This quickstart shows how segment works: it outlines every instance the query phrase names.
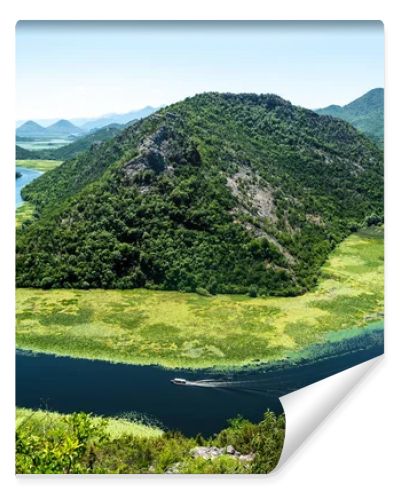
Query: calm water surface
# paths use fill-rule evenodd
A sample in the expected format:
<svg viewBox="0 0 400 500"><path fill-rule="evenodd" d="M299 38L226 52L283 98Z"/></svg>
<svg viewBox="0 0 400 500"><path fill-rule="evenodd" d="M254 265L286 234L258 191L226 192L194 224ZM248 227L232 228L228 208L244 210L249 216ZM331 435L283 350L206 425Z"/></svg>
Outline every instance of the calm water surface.
<svg viewBox="0 0 400 500"><path fill-rule="evenodd" d="M42 408L63 412L84 411L106 416L139 415L166 428L179 430L188 435L210 435L226 427L227 420L239 414L255 422L261 420L263 413L268 409L278 412L283 411L278 397L379 355L383 353L383 344L374 344L355 351L311 363L270 369L261 369L219 374L208 370L168 370L155 366L140 366L94 361L17 351L16 362L16 402L19 407ZM202 386L178 386L171 383L171 379L176 377L184 378L188 380L213 379Z"/></svg>

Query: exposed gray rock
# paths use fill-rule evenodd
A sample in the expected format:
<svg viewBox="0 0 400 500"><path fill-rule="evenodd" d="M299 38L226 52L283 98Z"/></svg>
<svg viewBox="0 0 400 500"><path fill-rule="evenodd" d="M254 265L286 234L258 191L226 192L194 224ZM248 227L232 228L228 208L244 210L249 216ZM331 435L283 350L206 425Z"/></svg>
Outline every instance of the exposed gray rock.
<svg viewBox="0 0 400 500"><path fill-rule="evenodd" d="M185 164L190 164L197 167L201 162L201 158L196 146L175 132L171 127L165 126L161 126L152 134L144 139L138 146L138 155L134 158L125 164L124 169L126 178L131 181L135 179L138 180L138 175L145 170L150 170L157 174L165 172L171 173L176 165Z"/></svg>
<svg viewBox="0 0 400 500"><path fill-rule="evenodd" d="M255 454L252 453L248 454L242 454L237 458L242 461L249 462L253 461L255 457Z"/></svg>
<svg viewBox="0 0 400 500"><path fill-rule="evenodd" d="M203 446L200 446L193 448L190 452L193 457L200 457L204 459L214 459L224 454L225 450L224 448L220 448L213 446L209 447Z"/></svg>
<svg viewBox="0 0 400 500"><path fill-rule="evenodd" d="M238 200L242 206L242 210L247 213L259 216L273 221L277 221L273 192L272 188L256 174L252 173L249 168L242 167L232 176L227 178L227 184L233 194Z"/></svg>
<svg viewBox="0 0 400 500"><path fill-rule="evenodd" d="M180 472L179 468L180 468L181 463L179 462L177 462L173 464L164 472L167 474L176 474Z"/></svg>
<svg viewBox="0 0 400 500"><path fill-rule="evenodd" d="M250 462L254 459L255 455L251 453L249 454L242 454L236 450L232 445L229 445L225 448L220 448L213 446L208 447L206 446L198 446L189 451L193 458L200 457L206 460L213 460L223 455L232 457L245 462Z"/></svg>

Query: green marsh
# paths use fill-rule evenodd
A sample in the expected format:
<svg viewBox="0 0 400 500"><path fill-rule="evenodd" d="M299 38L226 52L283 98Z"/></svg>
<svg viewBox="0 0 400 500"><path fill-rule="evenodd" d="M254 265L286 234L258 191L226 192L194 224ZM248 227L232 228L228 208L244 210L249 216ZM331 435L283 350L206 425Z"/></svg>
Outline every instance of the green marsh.
<svg viewBox="0 0 400 500"><path fill-rule="evenodd" d="M383 311L383 230L369 229L352 235L338 246L322 269L322 279L314 291L295 297L265 297L251 298L247 296L225 295L206 297L200 295L139 289L129 290L93 290L57 289L53 290L17 289L17 347L62 355L137 364L159 364L166 367L184 367L189 368L242 366L257 361L268 362L283 359L315 343L334 340L331 333L363 326L381 320Z"/></svg>

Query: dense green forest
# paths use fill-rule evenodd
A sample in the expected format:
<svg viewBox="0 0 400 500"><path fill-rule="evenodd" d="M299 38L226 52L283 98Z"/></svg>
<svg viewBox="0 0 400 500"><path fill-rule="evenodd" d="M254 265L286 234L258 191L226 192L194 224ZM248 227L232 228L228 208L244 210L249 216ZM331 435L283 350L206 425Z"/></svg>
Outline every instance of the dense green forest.
<svg viewBox="0 0 400 500"><path fill-rule="evenodd" d="M152 437L133 436L128 434L114 436L106 431L107 419L92 418L89 414L79 413L51 418L51 414L44 418L36 419L34 414L28 417L17 425L16 434L16 472L20 474L38 474L141 473L267 473L273 470L279 461L285 436L285 421L283 415L278 416L271 412L266 412L262 421L256 424L240 418L232 419L228 428L223 430L211 439L205 439L200 435L195 438L188 438L177 432L167 432L161 435ZM226 451L228 445L242 455L247 455L248 460L242 460L227 453L211 460L195 456L190 452L197 446L213 446Z"/></svg>
<svg viewBox="0 0 400 500"><path fill-rule="evenodd" d="M16 148L16 160L34 159L38 159L40 156L36 153L38 152L30 151L17 145Z"/></svg>
<svg viewBox="0 0 400 500"><path fill-rule="evenodd" d="M317 113L336 117L347 121L362 132L370 137L381 146L383 146L384 132L384 88L376 88L368 92L359 98L344 106L332 105L326 108L316 110Z"/></svg>
<svg viewBox="0 0 400 500"><path fill-rule="evenodd" d="M97 146L45 174L23 189L23 197L35 206L36 214L32 222L23 224L17 233L17 285L25 287L127 288L142 287L211 293L241 293L273 295L292 295L302 293L316 284L321 265L338 242L366 222L381 222L383 215L383 154L374 143L345 122L295 106L275 95L205 93L170 106L122 130L116 137Z"/></svg>

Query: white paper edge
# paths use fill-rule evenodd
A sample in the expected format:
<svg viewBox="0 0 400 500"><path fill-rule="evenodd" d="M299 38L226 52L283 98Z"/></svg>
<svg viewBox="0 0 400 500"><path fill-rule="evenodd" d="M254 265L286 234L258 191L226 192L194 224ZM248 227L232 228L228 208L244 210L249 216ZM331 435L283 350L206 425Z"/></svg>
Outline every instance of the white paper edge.
<svg viewBox="0 0 400 500"><path fill-rule="evenodd" d="M275 471L281 468L311 434L324 420L357 384L376 364L380 362L383 356L378 357L360 364L301 389L281 397L280 400L284 410L286 422L286 428L284 444L281 456Z"/></svg>

